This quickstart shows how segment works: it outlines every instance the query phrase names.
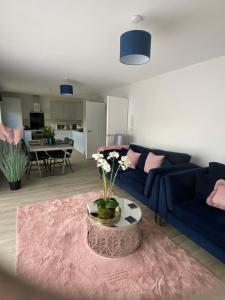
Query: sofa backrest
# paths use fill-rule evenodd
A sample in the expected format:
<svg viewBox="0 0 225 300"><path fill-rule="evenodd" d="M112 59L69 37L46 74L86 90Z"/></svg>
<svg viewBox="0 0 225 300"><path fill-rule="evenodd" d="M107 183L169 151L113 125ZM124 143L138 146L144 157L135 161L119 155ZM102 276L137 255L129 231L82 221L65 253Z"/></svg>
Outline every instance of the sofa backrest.
<svg viewBox="0 0 225 300"><path fill-rule="evenodd" d="M136 152L137 152L141 153L141 156L138 162L137 167L137 168L144 169L144 167L145 161L149 153L150 152L151 152L157 155L165 155L165 158L163 162L162 167L167 167L179 164L187 163L190 161L191 157L189 154L166 151L158 149L152 149L145 147L140 146L135 144L131 144L129 148Z"/></svg>
<svg viewBox="0 0 225 300"><path fill-rule="evenodd" d="M225 179L224 176L225 178L225 165L221 163L215 162L210 162L209 165L208 169L208 173L214 175L220 175L221 177L221 178Z"/></svg>

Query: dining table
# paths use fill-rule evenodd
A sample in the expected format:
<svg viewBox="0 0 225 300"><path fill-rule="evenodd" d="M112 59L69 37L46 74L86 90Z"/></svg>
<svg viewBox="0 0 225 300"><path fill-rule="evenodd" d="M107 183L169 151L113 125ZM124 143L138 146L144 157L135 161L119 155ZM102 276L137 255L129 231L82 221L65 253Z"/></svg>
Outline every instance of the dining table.
<svg viewBox="0 0 225 300"><path fill-rule="evenodd" d="M64 174L65 170L65 159L68 152L66 151L74 149L72 148L74 147L69 144L65 143L56 143L51 145L47 144L31 145L30 144L28 148L30 153L35 153L37 164L40 176L42 176L42 174L39 160L38 159L38 152L46 152L48 155L48 152L55 151L64 151L64 156L62 170L62 175Z"/></svg>

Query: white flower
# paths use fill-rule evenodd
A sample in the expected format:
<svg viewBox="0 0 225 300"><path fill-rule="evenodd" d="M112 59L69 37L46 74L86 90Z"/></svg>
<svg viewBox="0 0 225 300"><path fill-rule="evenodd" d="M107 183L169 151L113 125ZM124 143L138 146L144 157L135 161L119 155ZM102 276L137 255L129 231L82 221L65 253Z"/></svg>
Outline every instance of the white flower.
<svg viewBox="0 0 225 300"><path fill-rule="evenodd" d="M109 173L111 170L111 168L109 164L105 159L101 158L99 159L98 159L97 163L97 167L101 167L106 173Z"/></svg>
<svg viewBox="0 0 225 300"><path fill-rule="evenodd" d="M97 167L101 167L103 163L103 160L105 159L99 158L97 161Z"/></svg>
<svg viewBox="0 0 225 300"><path fill-rule="evenodd" d="M108 160L112 158L119 158L119 153L115 151L111 152L110 152L107 158L107 160Z"/></svg>
<svg viewBox="0 0 225 300"><path fill-rule="evenodd" d="M96 154L92 154L92 158L94 158L97 162L100 158L101 159L104 157L103 154L97 153Z"/></svg>
<svg viewBox="0 0 225 300"><path fill-rule="evenodd" d="M108 173L112 170L111 169L110 165L106 162L103 166L104 171L107 173Z"/></svg>
<svg viewBox="0 0 225 300"><path fill-rule="evenodd" d="M130 164L130 161L128 157L126 156L122 156L120 161L118 161L119 164L122 169L123 170L129 169L128 168Z"/></svg>

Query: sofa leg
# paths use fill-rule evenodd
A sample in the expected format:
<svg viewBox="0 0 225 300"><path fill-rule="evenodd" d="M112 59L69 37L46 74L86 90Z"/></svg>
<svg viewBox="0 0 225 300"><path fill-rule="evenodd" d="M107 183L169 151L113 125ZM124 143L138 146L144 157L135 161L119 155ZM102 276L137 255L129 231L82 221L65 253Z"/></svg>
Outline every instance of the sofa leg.
<svg viewBox="0 0 225 300"><path fill-rule="evenodd" d="M154 215L154 219L155 223L158 223L158 214L156 212Z"/></svg>
<svg viewBox="0 0 225 300"><path fill-rule="evenodd" d="M164 220L159 216L158 219L160 227L161 226L165 224Z"/></svg>

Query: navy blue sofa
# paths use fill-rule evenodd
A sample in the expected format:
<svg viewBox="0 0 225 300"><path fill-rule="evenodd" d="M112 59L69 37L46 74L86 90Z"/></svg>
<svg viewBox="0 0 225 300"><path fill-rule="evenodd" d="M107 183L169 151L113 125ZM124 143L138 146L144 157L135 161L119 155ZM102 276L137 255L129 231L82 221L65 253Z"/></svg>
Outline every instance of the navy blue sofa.
<svg viewBox="0 0 225 300"><path fill-rule="evenodd" d="M207 205L206 200L209 195L212 191L217 180L220 179L225 179L225 165L215 162L211 162L207 168L196 168L191 170L187 170L167 175L162 178L160 184L158 214L166 221L174 226L213 255L225 263L225 211L211 206Z"/></svg>
<svg viewBox="0 0 225 300"><path fill-rule="evenodd" d="M123 189L140 201L152 209L156 214L158 210L158 205L159 185L161 176L173 172L180 170L192 168L196 167L196 165L189 163L191 156L187 154L167 151L156 149L151 149L133 144L128 147L136 152L141 153L137 166L135 170L130 168L128 170L119 172L116 180L116 184ZM149 171L149 173L144 172L145 161L150 151L157 155L165 155L165 158L160 168L156 168ZM119 155L126 155L128 150L126 149L119 150L121 151L115 150L121 153ZM113 150L101 152L107 159L108 153Z"/></svg>

